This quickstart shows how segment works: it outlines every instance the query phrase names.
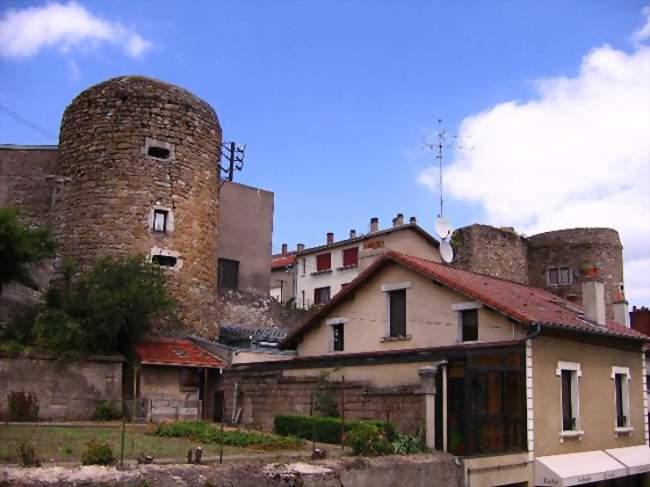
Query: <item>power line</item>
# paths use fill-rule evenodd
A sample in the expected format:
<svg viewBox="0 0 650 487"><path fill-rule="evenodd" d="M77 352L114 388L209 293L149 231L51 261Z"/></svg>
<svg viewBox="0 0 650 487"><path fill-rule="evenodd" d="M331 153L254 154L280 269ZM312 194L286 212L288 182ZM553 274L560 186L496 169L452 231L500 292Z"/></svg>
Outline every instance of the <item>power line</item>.
<svg viewBox="0 0 650 487"><path fill-rule="evenodd" d="M4 106L0 104L0 111L4 112L12 118L22 124L38 132L42 135L53 140L58 141L58 137L54 134L46 129L24 117Z"/></svg>

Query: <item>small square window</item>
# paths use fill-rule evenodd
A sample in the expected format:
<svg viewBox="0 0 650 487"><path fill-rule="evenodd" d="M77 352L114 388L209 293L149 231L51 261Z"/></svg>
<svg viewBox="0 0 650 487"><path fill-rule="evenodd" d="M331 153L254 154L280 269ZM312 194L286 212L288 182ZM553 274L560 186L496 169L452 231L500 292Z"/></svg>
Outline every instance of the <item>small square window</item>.
<svg viewBox="0 0 650 487"><path fill-rule="evenodd" d="M181 368L180 371L180 391L187 392L191 392L197 390L199 387L200 381L200 377L198 369L190 368Z"/></svg>
<svg viewBox="0 0 650 487"><path fill-rule="evenodd" d="M169 159L171 154L169 149L164 147L154 146L149 146L147 154L151 157L152 157L160 159Z"/></svg>
<svg viewBox="0 0 650 487"><path fill-rule="evenodd" d="M153 226L153 230L156 232L167 233L168 219L169 211L160 209L155 209L154 212Z"/></svg>
<svg viewBox="0 0 650 487"><path fill-rule="evenodd" d="M163 267L170 267L172 268L176 266L178 260L176 257L168 255L161 255L157 254L152 256L152 263L159 265Z"/></svg>
<svg viewBox="0 0 650 487"><path fill-rule="evenodd" d="M323 254L317 255L316 260L316 264L317 270L318 272L327 270L331 269L331 254L329 253L325 253Z"/></svg>
<svg viewBox="0 0 650 487"><path fill-rule="evenodd" d="M568 285L572 284L572 273L570 267L565 266L563 267L552 267L547 269L547 279L548 285L554 286L559 285Z"/></svg>
<svg viewBox="0 0 650 487"><path fill-rule="evenodd" d="M344 323L339 323L332 325L333 345L332 350L335 351L344 351Z"/></svg>
<svg viewBox="0 0 650 487"><path fill-rule="evenodd" d="M461 332L461 342L478 341L478 309L460 310Z"/></svg>
<svg viewBox="0 0 650 487"><path fill-rule="evenodd" d="M314 304L319 305L323 305L327 304L330 300L330 286L326 287L318 288L314 289Z"/></svg>

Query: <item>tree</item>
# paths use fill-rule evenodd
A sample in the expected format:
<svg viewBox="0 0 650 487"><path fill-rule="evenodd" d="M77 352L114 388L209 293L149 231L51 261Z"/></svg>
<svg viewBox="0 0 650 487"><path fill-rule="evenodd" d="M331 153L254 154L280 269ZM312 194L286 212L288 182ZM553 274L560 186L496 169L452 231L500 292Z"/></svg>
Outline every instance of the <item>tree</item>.
<svg viewBox="0 0 650 487"><path fill-rule="evenodd" d="M49 231L42 229L30 229L19 222L17 210L8 208L0 208L0 295L3 284L13 281L32 286L28 265L38 262L54 255L55 246L54 242L49 236Z"/></svg>
<svg viewBox="0 0 650 487"><path fill-rule="evenodd" d="M116 351L123 341L135 341L148 331L153 321L164 313L173 314L175 302L168 292L166 276L161 268L152 264L141 256L128 255L117 257L105 257L99 260L76 280L72 280L73 272L69 263L63 265L62 279L50 287L43 301L32 314L31 318L27 315L21 320L15 320L6 331L4 338L17 341L25 345L34 345L39 349L65 355L75 352L87 353Z"/></svg>

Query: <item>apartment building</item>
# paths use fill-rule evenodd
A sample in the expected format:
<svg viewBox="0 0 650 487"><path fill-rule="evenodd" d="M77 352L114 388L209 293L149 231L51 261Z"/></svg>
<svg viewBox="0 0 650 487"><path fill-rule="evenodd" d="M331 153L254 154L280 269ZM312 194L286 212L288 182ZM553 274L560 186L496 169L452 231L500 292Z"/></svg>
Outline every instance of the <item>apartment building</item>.
<svg viewBox="0 0 650 487"><path fill-rule="evenodd" d="M327 233L325 245L308 248L299 248L294 255L293 267L295 283L295 297L297 306L304 309L317 305L325 305L339 292L355 279L363 269L367 267L378 257L389 251L393 250L440 262L439 244L437 240L418 225L415 217L411 217L408 223L404 223L404 216L400 212L392 221L392 227L379 229L379 219L375 217L370 220L370 233L358 235L355 229L351 230L347 239L336 241L333 233Z"/></svg>

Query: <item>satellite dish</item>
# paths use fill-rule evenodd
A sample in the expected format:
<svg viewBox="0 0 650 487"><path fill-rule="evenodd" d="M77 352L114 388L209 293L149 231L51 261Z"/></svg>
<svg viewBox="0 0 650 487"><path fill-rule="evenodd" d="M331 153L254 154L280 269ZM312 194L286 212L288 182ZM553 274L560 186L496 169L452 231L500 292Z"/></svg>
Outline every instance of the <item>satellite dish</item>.
<svg viewBox="0 0 650 487"><path fill-rule="evenodd" d="M445 240L441 240L439 248L441 257L445 263L450 263L453 261L454 255L453 249L449 242Z"/></svg>
<svg viewBox="0 0 650 487"><path fill-rule="evenodd" d="M435 226L435 230L438 235L443 239L444 239L450 236L453 230L450 223L444 218L440 217L436 222Z"/></svg>

